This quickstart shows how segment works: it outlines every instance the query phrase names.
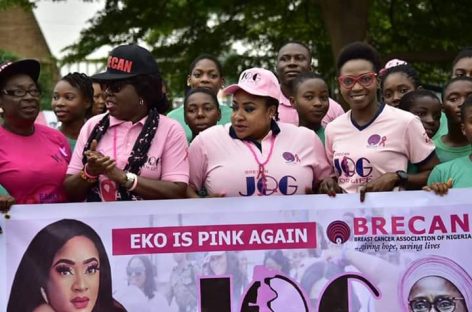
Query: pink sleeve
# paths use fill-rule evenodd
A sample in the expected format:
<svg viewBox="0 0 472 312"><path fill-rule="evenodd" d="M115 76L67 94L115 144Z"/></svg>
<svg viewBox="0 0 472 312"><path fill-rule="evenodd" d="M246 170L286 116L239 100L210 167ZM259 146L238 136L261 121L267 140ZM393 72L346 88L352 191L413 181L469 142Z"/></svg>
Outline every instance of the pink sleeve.
<svg viewBox="0 0 472 312"><path fill-rule="evenodd" d="M405 132L405 139L408 157L409 161L414 164L420 163L427 159L435 149L435 147L431 140L426 133L422 124L419 118L415 117L409 122Z"/></svg>
<svg viewBox="0 0 472 312"><path fill-rule="evenodd" d="M314 172L315 181L320 181L325 178L331 175L333 172L332 168L326 156L325 150L323 144L317 135L315 135L314 138L314 151L316 159L316 162L313 170Z"/></svg>
<svg viewBox="0 0 472 312"><path fill-rule="evenodd" d="M194 139L190 145L189 150L190 175L190 184L197 190L201 190L204 184L208 165L206 152L204 151L203 140L201 140L201 134Z"/></svg>
<svg viewBox="0 0 472 312"><path fill-rule="evenodd" d="M188 150L187 140L183 128L176 122L171 125L166 138L156 138L159 140L166 139L162 156L162 174L161 179L167 181L189 183L189 173Z"/></svg>
<svg viewBox="0 0 472 312"><path fill-rule="evenodd" d="M330 164L334 163L333 162L333 152L332 147L333 143L332 136L330 129L330 126L328 125L325 130L325 150L327 159Z"/></svg>
<svg viewBox="0 0 472 312"><path fill-rule="evenodd" d="M332 121L341 115L345 113L341 105L335 101L333 99L329 98L329 107L327 112L325 116L322 121L322 126L324 126L325 127L328 123Z"/></svg>
<svg viewBox="0 0 472 312"><path fill-rule="evenodd" d="M84 166L82 162L83 150L89 137L94 125L89 122L87 122L82 128L79 134L72 156L71 160L67 169L67 174L76 174L80 172Z"/></svg>

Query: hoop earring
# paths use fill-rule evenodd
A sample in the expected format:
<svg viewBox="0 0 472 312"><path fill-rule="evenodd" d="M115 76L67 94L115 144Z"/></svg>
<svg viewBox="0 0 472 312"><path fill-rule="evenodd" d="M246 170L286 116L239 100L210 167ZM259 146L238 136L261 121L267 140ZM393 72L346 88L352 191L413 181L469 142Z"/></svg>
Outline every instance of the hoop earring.
<svg viewBox="0 0 472 312"><path fill-rule="evenodd" d="M139 104L142 105L144 105L144 101L143 98L140 98L139 100Z"/></svg>
<svg viewBox="0 0 472 312"><path fill-rule="evenodd" d="M47 304L49 304L48 298L46 293L43 287L40 287L40 292L43 299L46 303Z"/></svg>

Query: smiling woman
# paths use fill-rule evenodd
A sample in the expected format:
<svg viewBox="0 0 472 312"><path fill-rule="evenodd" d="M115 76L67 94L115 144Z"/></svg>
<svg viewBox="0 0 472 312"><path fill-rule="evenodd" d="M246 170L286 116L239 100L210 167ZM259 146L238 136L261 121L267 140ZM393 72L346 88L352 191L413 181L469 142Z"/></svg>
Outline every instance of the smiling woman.
<svg viewBox="0 0 472 312"><path fill-rule="evenodd" d="M353 42L342 49L337 60L338 78L340 93L352 109L328 124L325 131L327 156L337 171L339 185L348 193L359 192L362 202L366 192L374 192L391 191L399 188L418 189L425 185L430 171L438 162L433 145L419 119L407 112L402 111L380 102L377 96L378 83L377 74L380 68L379 54L373 47L365 43ZM418 174L406 174L408 162L418 165Z"/></svg>
<svg viewBox="0 0 472 312"><path fill-rule="evenodd" d="M0 65L0 106L3 110L4 123L0 129L0 153L2 157L0 164L0 182L19 204L29 204L62 202L66 200L62 185L65 177L66 168L71 156L69 145L65 137L59 131L34 123L39 111L39 104L40 92L37 82L40 70L40 64L35 60L23 60L15 62L10 62ZM30 157L33 150L35 157ZM0 201L4 201L3 196Z"/></svg>
<svg viewBox="0 0 472 312"><path fill-rule="evenodd" d="M112 296L111 267L103 244L97 233L89 226L79 221L64 219L47 226L37 233L27 248L19 265L13 283L7 308L7 312L52 312L50 311L70 312L79 310L85 312L109 312L121 312L126 311Z"/></svg>
<svg viewBox="0 0 472 312"><path fill-rule="evenodd" d="M101 83L108 112L91 117L82 128L67 173L65 188L72 201L102 201L180 198L184 196L188 181L188 162L186 154L187 144L184 132L177 122L159 114L159 110L166 102L166 98L162 91L162 81L159 68L152 54L147 50L134 44L120 46L111 51L106 72L95 75L93 79Z"/></svg>

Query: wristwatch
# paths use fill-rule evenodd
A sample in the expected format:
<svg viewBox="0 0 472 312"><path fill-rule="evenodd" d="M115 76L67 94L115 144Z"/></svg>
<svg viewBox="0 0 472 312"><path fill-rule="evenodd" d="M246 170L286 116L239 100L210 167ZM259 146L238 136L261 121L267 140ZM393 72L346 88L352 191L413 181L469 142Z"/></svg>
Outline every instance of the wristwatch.
<svg viewBox="0 0 472 312"><path fill-rule="evenodd" d="M405 171L401 170L396 171L396 173L399 178L399 179L396 184L396 186L404 187L408 181L408 175Z"/></svg>
<svg viewBox="0 0 472 312"><path fill-rule="evenodd" d="M125 172L125 178L121 185L127 189L130 189L133 185L136 179L137 179L137 175L133 173L129 172Z"/></svg>

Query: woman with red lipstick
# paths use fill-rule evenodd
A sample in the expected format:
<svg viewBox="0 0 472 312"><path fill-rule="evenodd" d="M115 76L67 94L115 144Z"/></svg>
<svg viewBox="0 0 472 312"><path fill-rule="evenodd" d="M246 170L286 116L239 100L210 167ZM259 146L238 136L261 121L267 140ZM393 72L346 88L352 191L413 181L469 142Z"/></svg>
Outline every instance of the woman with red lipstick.
<svg viewBox="0 0 472 312"><path fill-rule="evenodd" d="M66 136L73 151L80 131L86 120L90 116L93 103L94 103L94 90L92 86L92 81L87 75L80 73L69 73L58 81L54 88L52 100L52 108L58 119L61 123L59 130Z"/></svg>
<svg viewBox="0 0 472 312"><path fill-rule="evenodd" d="M199 134L192 142L189 148L190 174L190 184L196 191L207 190L209 195L242 196L262 196L303 194L309 189L316 188L320 181L331 174L332 169L327 162L322 143L313 131L289 124L276 122L280 88L274 73L261 68L251 68L243 72L240 76L238 84L232 85L224 90L227 94L233 94L233 111L230 124L223 126L217 125Z"/></svg>
<svg viewBox="0 0 472 312"><path fill-rule="evenodd" d="M63 134L54 129L34 123L40 108L40 90L37 82L40 71L40 64L35 60L22 60L15 62L8 62L0 65L0 106L3 110L3 124L0 128L0 183L16 201L19 204L33 204L63 202L67 200L63 187L66 169L71 156L71 151L68 143ZM0 197L2 207L8 197Z"/></svg>
<svg viewBox="0 0 472 312"><path fill-rule="evenodd" d="M26 250L17 269L11 290L6 312L73 312L77 311L86 312L121 312L126 311L112 296L112 284L110 264L103 244L97 233L88 225L76 220L63 219L47 226L37 233Z"/></svg>
<svg viewBox="0 0 472 312"><path fill-rule="evenodd" d="M352 109L326 126L325 132L326 138L326 149L328 158L337 171L339 184L347 193L360 192L362 202L367 191L392 191L395 187L409 188L420 188L425 185L430 171L438 161L434 151L434 146L425 131L419 119L411 114L384 104L377 99L378 87L377 72L380 67L379 56L376 50L368 44L356 42L346 46L339 54L337 64L339 75L338 79L341 94ZM410 175L406 173L408 162L418 165L419 173Z"/></svg>
<svg viewBox="0 0 472 312"><path fill-rule="evenodd" d="M101 82L105 95L108 112L90 118L82 128L67 173L65 188L72 201L102 201L181 198L185 196L188 180L188 162L186 154L187 144L184 132L177 122L159 114L159 108L167 102L162 92L162 80L158 66L153 56L148 50L133 44L118 46L111 52L106 72L95 75L94 79Z"/></svg>

